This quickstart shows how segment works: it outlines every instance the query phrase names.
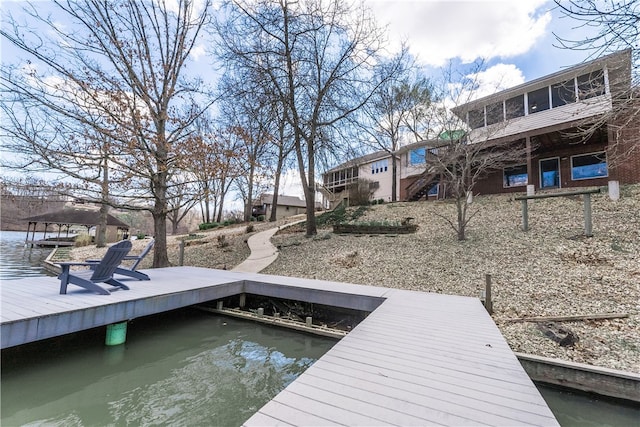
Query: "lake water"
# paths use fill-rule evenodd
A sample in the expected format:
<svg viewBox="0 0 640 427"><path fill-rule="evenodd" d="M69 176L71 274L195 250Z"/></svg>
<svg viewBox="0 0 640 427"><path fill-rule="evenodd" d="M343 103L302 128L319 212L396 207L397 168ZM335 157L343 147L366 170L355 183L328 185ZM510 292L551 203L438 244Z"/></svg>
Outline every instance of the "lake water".
<svg viewBox="0 0 640 427"><path fill-rule="evenodd" d="M335 344L335 340L310 336L287 330L205 313L194 309L186 309L161 315L135 320L129 324L126 344L113 347L104 347L104 328L67 339L32 344L17 350L2 351L2 373L1 426L33 425L82 426L126 425L239 426Z"/></svg>
<svg viewBox="0 0 640 427"><path fill-rule="evenodd" d="M52 250L51 248L45 248L25 246L26 232L8 231L0 231L0 281L5 280L9 280L32 276L38 276L49 275L42 266L43 262ZM41 239L44 233L35 233L35 240ZM29 237L31 240L31 233Z"/></svg>

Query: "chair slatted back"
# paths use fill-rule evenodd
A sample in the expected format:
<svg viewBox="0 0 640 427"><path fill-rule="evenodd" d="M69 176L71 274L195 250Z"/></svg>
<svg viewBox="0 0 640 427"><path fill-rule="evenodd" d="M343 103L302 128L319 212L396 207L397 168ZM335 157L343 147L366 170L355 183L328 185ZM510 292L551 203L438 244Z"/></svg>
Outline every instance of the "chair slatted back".
<svg viewBox="0 0 640 427"><path fill-rule="evenodd" d="M155 242L155 239L151 239L151 240L140 254L136 259L129 269L133 270L137 270L136 269L138 265L150 251L153 247Z"/></svg>
<svg viewBox="0 0 640 427"><path fill-rule="evenodd" d="M112 278L116 269L131 249L133 244L128 240L124 240L115 244L108 249L107 252L93 272L90 280L94 282L103 282Z"/></svg>

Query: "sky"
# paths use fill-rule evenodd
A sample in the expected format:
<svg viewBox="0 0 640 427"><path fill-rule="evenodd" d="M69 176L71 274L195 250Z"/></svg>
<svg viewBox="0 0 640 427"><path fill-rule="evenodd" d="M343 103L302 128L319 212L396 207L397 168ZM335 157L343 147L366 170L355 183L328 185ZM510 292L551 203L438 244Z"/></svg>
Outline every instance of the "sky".
<svg viewBox="0 0 640 427"><path fill-rule="evenodd" d="M561 16L553 1L541 0L394 0L367 0L379 23L388 25L391 42L397 45L403 40L407 42L412 53L429 73L449 63L462 65L484 58L486 67L483 79L489 93L495 92L496 82L500 81L500 88L512 87L579 63L587 59L588 53L558 48L554 33L567 38L582 38L586 29L577 27L575 22Z"/></svg>
<svg viewBox="0 0 640 427"><path fill-rule="evenodd" d="M436 75L441 67L450 63L461 67L481 58L485 60L485 70L479 80L484 85L479 91L479 95L489 95L497 90L515 86L587 60L589 53L558 48L554 33L570 39L579 39L585 36L584 30L556 11L554 1L539 0L366 0L379 24L388 26L390 44L398 47L403 40L407 42L411 53L415 56L427 75ZM302 196L302 191L297 182L297 172L291 172L286 176L283 194ZM200 54L192 58L208 70L211 62L202 54L204 46L199 46L194 50ZM2 62L8 60L13 54L4 41L0 41ZM0 8L15 10L19 8L20 2L1 0ZM40 0L41 5L48 2Z"/></svg>

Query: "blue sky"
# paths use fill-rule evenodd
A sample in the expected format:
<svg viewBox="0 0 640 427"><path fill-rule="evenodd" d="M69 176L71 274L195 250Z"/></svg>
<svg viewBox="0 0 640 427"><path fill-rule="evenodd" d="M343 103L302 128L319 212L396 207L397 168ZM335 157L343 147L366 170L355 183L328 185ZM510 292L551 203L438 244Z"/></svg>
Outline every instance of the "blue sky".
<svg viewBox="0 0 640 427"><path fill-rule="evenodd" d="M429 73L451 61L455 64L468 63L480 58L485 59L487 83L499 79L503 82L503 87L510 87L557 71L563 68L577 64L587 59L588 53L558 48L554 33L566 38L579 39L585 36L586 28L577 28L576 23L561 16L553 1L535 0L366 0L371 7L378 21L389 26L391 41L397 43L404 39Z"/></svg>
<svg viewBox="0 0 640 427"><path fill-rule="evenodd" d="M377 21L382 25L388 25L390 42L397 47L402 39L407 41L411 51L424 66L428 73L435 74L439 68L451 60L455 64L465 64L480 58L485 58L489 78L491 73L512 86L549 74L587 59L587 53L558 48L554 32L568 38L580 38L584 36L584 29L577 29L575 23L560 16L553 1L547 0L364 0L371 8ZM210 73L210 61L204 54L205 41L194 50L194 59L201 64L205 74ZM9 10L17 16L24 2L0 0L3 15ZM1 41L1 61L11 60L15 52L5 41ZM46 9L50 1L37 0L38 8Z"/></svg>
<svg viewBox="0 0 640 427"><path fill-rule="evenodd" d="M510 87L544 76L588 59L588 52L559 49L554 33L570 39L579 39L585 37L584 28L576 28L576 23L560 16L551 0L365 0L379 23L388 26L391 45L398 46L402 40L407 41L411 52L423 66L427 74L436 76L440 67L450 62L463 66L480 58L485 60L486 68L482 82L486 85L486 91L479 91L478 96L487 95L496 91L496 82L500 81L499 89ZM211 73L211 60L204 55L206 43L204 39L194 50L194 60L205 77ZM289 171L286 177L284 194L298 195L302 193L297 184L297 171ZM0 46L2 62L13 61L18 53L2 39ZM17 17L23 2L0 0L3 18L8 9ZM51 1L38 0L38 9L47 9Z"/></svg>

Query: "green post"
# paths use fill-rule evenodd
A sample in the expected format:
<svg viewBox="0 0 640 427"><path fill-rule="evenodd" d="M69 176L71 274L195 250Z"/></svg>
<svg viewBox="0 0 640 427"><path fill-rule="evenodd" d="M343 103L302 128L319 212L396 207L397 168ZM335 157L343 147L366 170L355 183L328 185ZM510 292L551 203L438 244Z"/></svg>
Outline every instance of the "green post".
<svg viewBox="0 0 640 427"><path fill-rule="evenodd" d="M109 346L113 346L123 344L126 340L127 325L127 321L124 322L107 325L107 329L105 341L105 345Z"/></svg>
<svg viewBox="0 0 640 427"><path fill-rule="evenodd" d="M584 195L584 210L585 232L586 237L592 237L592 227L591 204L591 198L589 192Z"/></svg>
<svg viewBox="0 0 640 427"><path fill-rule="evenodd" d="M523 199L522 201L521 199L522 205L523 226L523 231L527 232L529 228L528 225L528 201L527 199Z"/></svg>

